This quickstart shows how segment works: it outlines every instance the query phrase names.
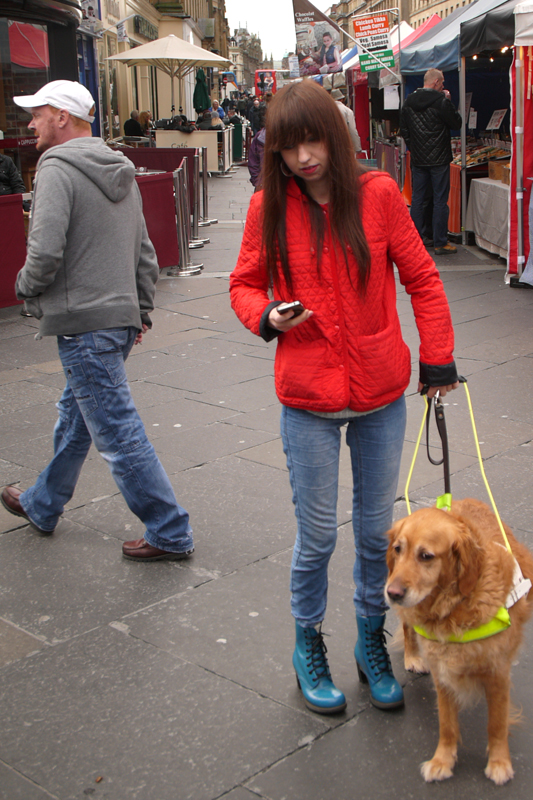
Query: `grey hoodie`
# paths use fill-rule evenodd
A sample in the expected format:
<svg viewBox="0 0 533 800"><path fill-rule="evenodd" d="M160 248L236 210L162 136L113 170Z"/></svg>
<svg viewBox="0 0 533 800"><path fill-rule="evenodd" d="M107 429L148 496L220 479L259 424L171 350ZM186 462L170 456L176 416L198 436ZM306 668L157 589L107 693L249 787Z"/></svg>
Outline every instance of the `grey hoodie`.
<svg viewBox="0 0 533 800"><path fill-rule="evenodd" d="M148 314L152 309L158 270L156 255L147 233L134 166L123 154L113 151L99 138L78 138L49 149L40 158L36 179L26 261L16 280L17 297L25 300L28 310L40 320L40 335L69 335L101 329L132 326L141 329L141 320L149 324Z"/></svg>

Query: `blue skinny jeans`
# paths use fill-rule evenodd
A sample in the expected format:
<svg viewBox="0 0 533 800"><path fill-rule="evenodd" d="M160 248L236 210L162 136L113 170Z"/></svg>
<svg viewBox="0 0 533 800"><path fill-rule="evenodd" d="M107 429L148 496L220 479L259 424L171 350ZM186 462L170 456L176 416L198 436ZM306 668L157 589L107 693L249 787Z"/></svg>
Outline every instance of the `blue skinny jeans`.
<svg viewBox="0 0 533 800"><path fill-rule="evenodd" d="M338 481L341 428L346 426L346 440L350 449L353 478L353 507L352 520L355 545L355 563L353 573L355 586L354 603L357 616L379 616L387 610L384 593L387 570L385 557L388 544L385 533L391 526L404 438L406 415L404 396L382 409L350 420L323 418L302 410L283 406L281 418L281 434L289 472L297 521L297 534L291 566L291 608L293 616L304 628L323 621L326 612L328 581L328 564L336 546Z"/></svg>

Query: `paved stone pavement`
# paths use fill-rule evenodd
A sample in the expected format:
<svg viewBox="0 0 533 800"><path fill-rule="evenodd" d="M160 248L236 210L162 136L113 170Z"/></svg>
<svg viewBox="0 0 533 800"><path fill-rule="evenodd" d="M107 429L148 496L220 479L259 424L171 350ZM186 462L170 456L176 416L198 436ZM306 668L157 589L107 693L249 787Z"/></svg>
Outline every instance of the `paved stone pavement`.
<svg viewBox="0 0 533 800"><path fill-rule="evenodd" d="M517 777L502 789L485 779L486 715L483 705L462 715L463 744L453 779L441 785L424 785L417 767L432 754L437 740L437 713L430 678L405 674L400 651L393 654L394 669L405 688L406 709L386 714L371 707L367 687L359 685L353 658L355 623L351 600L350 482L347 458L341 464L338 547L331 564L329 609L325 626L333 677L349 699L346 713L328 719L305 710L292 671L293 624L289 611L288 575L295 524L278 427L279 408L272 382L274 348L248 333L231 313L227 279L235 263L251 188L243 167L232 176L210 180L210 215L220 222L202 230L212 241L191 254L206 267L199 277L162 278L158 286L153 329L127 362L135 401L182 504L190 511L197 552L188 563L135 564L120 557L121 542L144 533L120 497L103 460L91 449L76 492L54 536L43 538L0 508L0 799L5 800L71 800L87 797L114 800L307 800L452 799L530 798L533 748L532 631L514 669L514 703L524 709L524 724L515 728L510 742ZM506 287L503 262L472 247L438 260L455 321L458 364L469 381L487 474L502 517L533 547L531 480L533 428L533 292ZM17 307L0 311L0 481L28 487L50 458L54 422L63 379L54 339L34 340L35 320L21 318ZM446 404L454 496L486 497L477 462L463 388ZM420 453L409 492L414 505L430 503L442 492L442 473ZM409 420L396 516L405 514L404 483L423 409L413 381L408 393ZM416 365L417 336L408 300L399 286L399 309Z"/></svg>

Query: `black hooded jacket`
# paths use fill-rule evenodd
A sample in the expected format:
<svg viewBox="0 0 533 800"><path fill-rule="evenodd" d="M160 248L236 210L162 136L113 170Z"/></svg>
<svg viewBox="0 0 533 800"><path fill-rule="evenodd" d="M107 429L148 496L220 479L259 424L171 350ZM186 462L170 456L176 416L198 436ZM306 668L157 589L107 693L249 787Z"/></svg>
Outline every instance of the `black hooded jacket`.
<svg viewBox="0 0 533 800"><path fill-rule="evenodd" d="M400 131L411 154L411 164L415 166L437 166L448 164L452 161L451 141L450 130L460 129L462 122L461 117L451 102L443 93L433 89L420 88L408 96L401 110L400 123Z"/></svg>

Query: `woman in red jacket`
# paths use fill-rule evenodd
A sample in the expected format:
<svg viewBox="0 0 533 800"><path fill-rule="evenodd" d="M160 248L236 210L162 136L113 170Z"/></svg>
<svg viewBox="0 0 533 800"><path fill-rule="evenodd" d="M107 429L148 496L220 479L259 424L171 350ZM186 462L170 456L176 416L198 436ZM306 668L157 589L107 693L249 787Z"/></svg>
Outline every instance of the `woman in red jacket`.
<svg viewBox="0 0 533 800"><path fill-rule="evenodd" d="M420 386L429 385L429 396L456 388L458 379L453 356L453 334L447 301L437 270L420 239L394 181L386 173L362 171L356 161L346 125L327 92L309 79L276 93L267 116L263 189L251 199L240 255L230 282L231 304L244 325L268 341L277 336L275 376L277 394L282 404L281 430L297 518L297 535L291 567L291 608L297 625L293 663L306 706L319 713L329 714L344 710L347 700L331 679L320 627L326 612L328 563L336 545L338 476L341 430L344 426L351 457L354 487L352 521L355 539L354 598L358 631L355 655L360 680L369 683L372 703L382 709L403 705L403 690L393 675L384 637L387 530L391 526L405 429L405 392L411 376L410 352L403 341L396 306L395 263L401 282L410 296L420 336ZM299 300L300 307L285 312L280 304Z"/></svg>

